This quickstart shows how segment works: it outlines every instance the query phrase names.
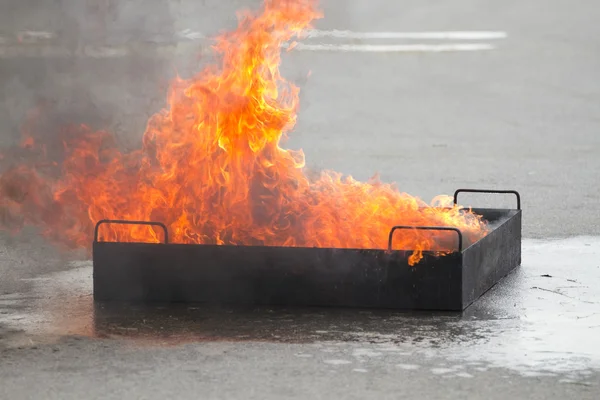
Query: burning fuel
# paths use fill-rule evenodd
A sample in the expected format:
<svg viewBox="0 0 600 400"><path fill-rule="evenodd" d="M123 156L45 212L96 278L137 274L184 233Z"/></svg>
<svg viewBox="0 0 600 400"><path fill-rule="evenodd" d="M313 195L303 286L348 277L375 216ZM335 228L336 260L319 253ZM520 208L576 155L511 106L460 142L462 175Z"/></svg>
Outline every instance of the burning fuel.
<svg viewBox="0 0 600 400"><path fill-rule="evenodd" d="M139 149L127 152L120 151L111 134L81 126L66 128L57 142L49 143L41 137L25 136L18 160L0 176L0 222L6 229L36 224L50 240L74 248L90 248L95 223L102 218L159 221L167 224L172 242L213 244L349 248L385 248L390 228L395 225L429 225L458 227L468 240L474 241L486 235L487 227L481 217L451 205L447 197L440 197L428 204L376 179L360 182L336 172L325 171L315 178L306 175L304 153L280 147L282 138L294 129L299 103L299 89L281 76L279 69L282 48L303 34L321 14L315 0L266 0L261 11L241 13L238 28L216 37L213 48L217 61L190 79L179 78L172 82L168 96L168 107L150 118ZM447 252L455 249L454 236L441 232L402 231L395 236L393 248L414 250L411 263L419 262L423 250ZM146 227L107 225L101 232L101 240L158 242L162 232Z"/></svg>

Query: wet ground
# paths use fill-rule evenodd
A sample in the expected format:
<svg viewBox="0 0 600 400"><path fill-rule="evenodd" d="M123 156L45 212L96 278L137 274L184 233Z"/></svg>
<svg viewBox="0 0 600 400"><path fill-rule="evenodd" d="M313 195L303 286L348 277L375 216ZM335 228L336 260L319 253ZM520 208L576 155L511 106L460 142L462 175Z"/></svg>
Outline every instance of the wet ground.
<svg viewBox="0 0 600 400"><path fill-rule="evenodd" d="M326 17L318 28L386 32L457 30L507 32L492 50L465 52L360 52L300 51L286 57L285 73L302 86L301 115L288 146L304 148L309 167L338 169L364 179L379 171L385 181L397 181L402 189L427 199L465 185L516 189L522 192L524 212L523 265L463 313L415 313L357 310L257 308L253 309L220 309L197 307L141 307L93 304L91 293L91 264L79 255L61 255L29 230L17 237L1 234L0 253L0 398L333 398L575 398L598 398L600 393L600 202L600 144L598 112L600 59L593 39L599 34L592 2L456 1L450 4L353 0L341 7L334 1L325 2ZM171 73L170 50L157 54L103 58L90 57L38 59L3 55L0 59L2 143L15 142L24 111L41 95L56 101L61 120L80 119L116 131L124 145L136 144L148 114L160 107L164 98L164 83ZM204 3L195 7L185 2L171 6L178 30L215 32L228 24L236 4ZM56 22L22 12L21 19L37 30ZM465 196L465 201L478 205L491 199ZM350 44L373 44L373 40L353 39ZM189 54L176 60L188 66ZM414 41L387 39L397 45ZM493 204L506 206L510 197Z"/></svg>
<svg viewBox="0 0 600 400"><path fill-rule="evenodd" d="M68 271L44 275L30 281L33 287L27 292L0 296L0 324L13 330L5 335L1 372L4 384L0 392L5 398L33 397L38 389L21 385L30 377L55 387L61 399L67 391L75 398L91 393L103 393L92 384L100 377L116 379L120 370L124 377L112 387L118 397L131 395L137 386L163 379L168 374L185 375L176 379L166 379L160 385L165 394L168 388L182 398L193 398L192 393L178 387L177 379L181 379L215 397L240 396L251 388L254 392L249 398L259 398L267 393L265 385L288 396L327 393L326 381L346 385L335 394L350 396L352 391L369 389L393 399L398 393L415 394L423 392L435 396L434 382L445 390L503 399L507 387L523 397L525 386L540 398L575 395L579 398L594 398L598 391L600 363L600 347L596 345L600 331L600 290L596 284L600 279L600 240L591 236L562 240L525 240L523 265L463 313L397 312L390 311L313 308L208 308L200 306L154 306L94 304L91 291L91 265L87 262L74 263ZM228 380L237 381L236 374L244 376L232 389ZM312 382L309 387L297 387L297 379L305 383ZM263 381L245 388L240 382ZM376 383L382 385L382 392L371 386ZM228 385L224 393L220 392L221 385ZM317 392L314 385L323 386Z"/></svg>

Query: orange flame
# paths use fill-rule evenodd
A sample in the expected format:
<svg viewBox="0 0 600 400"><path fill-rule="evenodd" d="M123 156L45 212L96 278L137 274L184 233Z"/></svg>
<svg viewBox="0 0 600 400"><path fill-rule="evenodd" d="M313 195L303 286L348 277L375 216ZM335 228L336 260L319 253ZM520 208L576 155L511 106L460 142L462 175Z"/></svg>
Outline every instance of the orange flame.
<svg viewBox="0 0 600 400"><path fill-rule="evenodd" d="M282 46L309 28L312 20L321 16L314 0L266 0L262 12L242 14L238 28L217 38L213 49L220 57L219 65L209 66L190 80L177 79L171 84L167 107L149 120L141 150L125 153L119 151L111 135L82 127L66 130L61 139L65 160L59 169L47 160L50 149L29 138L23 141L24 151L35 152L43 162L21 164L0 176L1 208L5 226L16 223L41 225L48 237L74 247L90 247L94 223L102 218L159 221L167 225L173 242L213 244L350 248L385 248L390 228L395 225L430 225L459 227L468 240L475 240L487 234L486 224L480 217L447 203L448 198L439 198L429 205L375 179L365 183L328 171L310 179L304 171L304 153L280 148L280 140L295 126L299 89L285 80L279 70ZM394 240L394 248L415 250L409 262L418 263L424 250L439 250L441 255L454 250L455 242L447 233L399 231ZM161 239L159 230L146 227L111 225L101 231L101 240L157 242Z"/></svg>

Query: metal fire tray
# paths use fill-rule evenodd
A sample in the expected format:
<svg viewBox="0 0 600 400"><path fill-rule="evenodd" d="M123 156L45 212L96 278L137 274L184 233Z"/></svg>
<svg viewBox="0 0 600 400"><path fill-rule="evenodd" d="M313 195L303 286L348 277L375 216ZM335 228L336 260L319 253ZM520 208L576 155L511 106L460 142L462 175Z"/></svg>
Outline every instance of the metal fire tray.
<svg viewBox="0 0 600 400"><path fill-rule="evenodd" d="M391 227L388 249L349 249L181 244L169 243L166 225L157 222L101 220L97 223L93 246L93 275L94 297L96 301L159 302L190 302L228 304L249 304L299 306L328 306L382 308L417 310L463 310L521 263L521 211L519 194L515 191L460 189L453 194L456 205L458 193L509 193L517 196L517 209L472 208L490 223L490 232L477 242L465 245L461 232L453 227L415 227L399 226ZM445 256L436 256L435 252L424 252L424 258L414 267L407 265L411 250L391 250L394 231L401 229L453 230L458 238L458 250ZM164 230L165 243L98 242L98 231L101 225L110 223L141 224L157 226Z"/></svg>

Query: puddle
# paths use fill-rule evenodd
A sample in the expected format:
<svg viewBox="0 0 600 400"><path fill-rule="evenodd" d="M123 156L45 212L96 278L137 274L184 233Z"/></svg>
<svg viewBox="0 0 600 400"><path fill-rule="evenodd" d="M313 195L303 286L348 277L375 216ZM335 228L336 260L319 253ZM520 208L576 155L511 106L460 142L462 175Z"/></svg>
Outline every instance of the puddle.
<svg viewBox="0 0 600 400"><path fill-rule="evenodd" d="M92 271L90 262L76 264L71 270L28 280L34 286L30 293L0 296L0 323L12 329L20 329L37 341L50 341L68 335L124 339L147 345L175 345L188 342L207 341L260 341L286 343L330 343L332 349L349 344L360 344L345 355L363 363L373 359L389 360L400 369L409 370L421 368L412 360L402 360L407 357L444 358L454 366L435 369L455 369L462 365L475 365L482 370L495 367L509 368L529 375L564 374L600 368L600 347L596 345L600 330L600 249L600 238L581 237L563 240L524 240L523 245L523 265L463 313L411 313L390 311L312 308L308 309L260 308L221 308L178 305L146 306L95 304L92 298ZM297 357L314 357L309 352Z"/></svg>

